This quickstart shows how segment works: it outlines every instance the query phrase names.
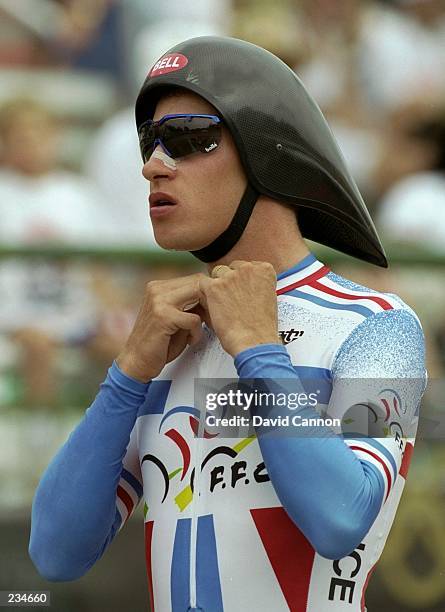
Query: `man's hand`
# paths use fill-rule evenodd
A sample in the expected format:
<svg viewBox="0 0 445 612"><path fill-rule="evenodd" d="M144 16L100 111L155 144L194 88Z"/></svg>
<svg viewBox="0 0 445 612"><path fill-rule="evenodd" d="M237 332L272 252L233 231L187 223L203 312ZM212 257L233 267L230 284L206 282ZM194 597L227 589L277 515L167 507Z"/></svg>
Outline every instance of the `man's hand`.
<svg viewBox="0 0 445 612"><path fill-rule="evenodd" d="M144 298L131 333L124 347L116 360L117 364L124 373L143 382L147 382L158 375L165 365L177 357L188 344L195 344L201 337L202 330L201 317L190 308L199 301L200 295L199 282L206 277L201 272L181 278L158 281L150 281L146 286Z"/></svg>
<svg viewBox="0 0 445 612"><path fill-rule="evenodd" d="M247 348L265 343L282 343L278 334L278 323L276 285L276 274L272 265L267 262L260 262L234 261L228 266L216 266L212 272L212 278L202 277L199 282L201 293L200 303L207 310L213 328L225 351L233 356Z"/></svg>

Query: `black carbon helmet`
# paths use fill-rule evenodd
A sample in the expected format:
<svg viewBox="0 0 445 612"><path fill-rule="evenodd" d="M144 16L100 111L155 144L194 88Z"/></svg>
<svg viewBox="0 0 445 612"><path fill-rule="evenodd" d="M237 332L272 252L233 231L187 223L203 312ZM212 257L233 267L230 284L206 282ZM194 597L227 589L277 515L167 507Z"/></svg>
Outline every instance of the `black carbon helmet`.
<svg viewBox="0 0 445 612"><path fill-rule="evenodd" d="M232 135L248 178L249 186L230 226L211 246L192 253L204 261L214 261L225 254L239 238L246 225L258 195L262 194L297 207L299 229L304 237L376 265L387 267L387 259L373 223L357 187L346 166L342 155L330 129L319 108L293 71L275 55L256 45L235 38L207 36L187 40L173 47L161 57L148 74L136 102L136 127L153 117L157 103L166 87L179 87L198 94L216 108Z"/></svg>

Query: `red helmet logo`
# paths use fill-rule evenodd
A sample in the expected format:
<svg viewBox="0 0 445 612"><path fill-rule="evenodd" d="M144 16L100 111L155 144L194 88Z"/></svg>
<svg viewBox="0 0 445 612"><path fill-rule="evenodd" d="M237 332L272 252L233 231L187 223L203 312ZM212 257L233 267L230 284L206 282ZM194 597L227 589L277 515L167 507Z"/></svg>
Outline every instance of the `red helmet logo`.
<svg viewBox="0 0 445 612"><path fill-rule="evenodd" d="M188 63L188 58L181 54L168 54L159 59L150 71L149 76L152 77L161 75L179 70L185 67Z"/></svg>

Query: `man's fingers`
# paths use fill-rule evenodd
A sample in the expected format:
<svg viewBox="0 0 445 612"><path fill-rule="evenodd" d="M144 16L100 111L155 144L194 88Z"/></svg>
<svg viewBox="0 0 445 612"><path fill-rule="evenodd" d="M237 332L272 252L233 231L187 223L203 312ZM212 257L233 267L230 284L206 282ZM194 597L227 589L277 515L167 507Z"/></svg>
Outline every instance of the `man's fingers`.
<svg viewBox="0 0 445 612"><path fill-rule="evenodd" d="M179 288L189 286L193 287L198 283L200 278L207 277L201 272L196 273L182 277L173 278L166 280L153 280L147 283L147 287L150 288L150 287L157 291L161 291L163 294L167 294Z"/></svg>
<svg viewBox="0 0 445 612"><path fill-rule="evenodd" d="M201 339L202 329L202 324L201 319L198 314L186 312L177 311L175 314L174 324L180 329L188 331L191 338L191 344L195 344L197 342Z"/></svg>
<svg viewBox="0 0 445 612"><path fill-rule="evenodd" d="M219 278L224 276L228 274L233 271L240 269L240 268L253 265L263 264L266 262L256 261L234 260L229 265L225 265L219 264L214 267L211 272L211 278Z"/></svg>
<svg viewBox="0 0 445 612"><path fill-rule="evenodd" d="M165 302L184 310L188 310L198 303L199 303L200 291L199 278L195 278L185 285L170 289L170 290L165 293L163 298Z"/></svg>
<svg viewBox="0 0 445 612"><path fill-rule="evenodd" d="M212 327L210 317L208 312L199 302L198 304L194 306L191 310L188 311L196 314L206 323L208 327Z"/></svg>
<svg viewBox="0 0 445 612"><path fill-rule="evenodd" d="M207 300L206 296L206 292L207 288L215 281L212 279L207 277L203 277L205 278L199 280L199 292L200 296L199 300L201 305L207 310L208 310Z"/></svg>
<svg viewBox="0 0 445 612"><path fill-rule="evenodd" d="M252 265L256 267L261 266L265 268L265 269L269 269L268 268L273 270L273 267L269 262L256 260L251 260L247 261L243 260L233 260L229 265L231 269L236 270L240 268Z"/></svg>
<svg viewBox="0 0 445 612"><path fill-rule="evenodd" d="M211 273L211 277L214 278L219 278L224 276L227 274L232 272L231 268L229 266L223 265L217 265L212 269Z"/></svg>
<svg viewBox="0 0 445 612"><path fill-rule="evenodd" d="M189 304L187 304L181 309L185 312L188 312L193 311L196 306L199 305L199 300L195 300Z"/></svg>

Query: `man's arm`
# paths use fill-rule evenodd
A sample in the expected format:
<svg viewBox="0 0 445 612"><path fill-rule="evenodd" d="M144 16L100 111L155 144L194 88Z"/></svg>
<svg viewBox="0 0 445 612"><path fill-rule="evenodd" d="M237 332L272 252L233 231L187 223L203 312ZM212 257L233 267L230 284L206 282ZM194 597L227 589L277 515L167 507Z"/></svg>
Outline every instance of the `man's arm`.
<svg viewBox="0 0 445 612"><path fill-rule="evenodd" d="M145 398L150 383L144 384L123 374L114 362L98 394L82 420L50 463L41 479L33 501L29 553L40 574L49 580L62 581L73 580L85 574L102 555L129 514L129 497L133 502L132 511L142 495L142 485L133 466L137 464L137 448L127 451L138 410Z"/></svg>
<svg viewBox="0 0 445 612"><path fill-rule="evenodd" d="M269 475L279 498L291 518L302 531L318 553L327 558L340 558L351 552L360 542L370 529L395 480L402 459L400 445L392 436L365 439L372 444L372 450L337 435L328 427L319 427L293 435L289 429L285 436L277 432L265 436L259 431L259 443ZM334 405L345 400L345 393L337 393L342 379L355 378L353 403L368 415L367 403L377 404L383 381L391 378L403 406L399 419L403 428L411 429L425 384L424 351L423 335L417 320L409 312L399 310L375 314L357 327L339 350L333 365L334 385L328 412L329 416L343 416L347 406ZM301 382L293 367L286 349L278 344L267 344L247 349L235 356L235 364L240 378L286 379L287 391L294 380L292 391L301 390ZM287 406L279 408L280 415L298 414L305 418L316 418L320 415L310 407L291 412ZM367 384L374 378L374 385Z"/></svg>
<svg viewBox="0 0 445 612"><path fill-rule="evenodd" d="M95 400L77 427L49 465L40 482L34 498L29 553L39 572L49 580L73 580L85 574L100 557L133 510L142 495L142 485L134 441L132 457L126 453L139 408L143 402L151 379L157 377L166 364L178 356L188 344L198 341L202 331L200 315L183 310L199 298L199 280L203 275L199 273L176 279L149 282L146 286L144 298L129 338L110 370Z"/></svg>

